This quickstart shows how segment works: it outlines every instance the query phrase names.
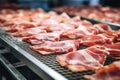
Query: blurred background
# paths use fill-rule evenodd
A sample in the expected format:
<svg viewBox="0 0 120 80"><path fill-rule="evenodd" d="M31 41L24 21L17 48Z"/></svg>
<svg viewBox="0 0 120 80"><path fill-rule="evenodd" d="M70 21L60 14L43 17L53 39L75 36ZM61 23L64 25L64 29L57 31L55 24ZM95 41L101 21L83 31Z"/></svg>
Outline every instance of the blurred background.
<svg viewBox="0 0 120 80"><path fill-rule="evenodd" d="M119 7L120 5L120 0L0 0L0 3L16 3L22 6L27 7L36 8L40 7L46 10L50 10L52 8L62 6L75 6L90 5L96 5L100 4L104 6L106 6Z"/></svg>

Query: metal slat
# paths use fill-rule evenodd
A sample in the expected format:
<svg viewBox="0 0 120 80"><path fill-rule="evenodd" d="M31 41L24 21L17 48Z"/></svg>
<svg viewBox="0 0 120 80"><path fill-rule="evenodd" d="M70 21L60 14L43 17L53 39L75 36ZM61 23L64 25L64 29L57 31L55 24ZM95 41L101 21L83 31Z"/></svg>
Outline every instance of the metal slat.
<svg viewBox="0 0 120 80"><path fill-rule="evenodd" d="M22 62L16 62L18 63L14 63L13 66L16 68L25 66L26 65Z"/></svg>
<svg viewBox="0 0 120 80"><path fill-rule="evenodd" d="M14 40L10 38L10 41L9 38L6 38L10 35L3 34L1 35L0 36L0 42L2 42L4 46L7 46L10 50L12 54L23 62L33 71L39 76L43 79L46 80L69 80L63 76L46 65L44 64L40 61L31 55L23 49L18 46L14 43L16 41L12 41Z"/></svg>
<svg viewBox="0 0 120 80"><path fill-rule="evenodd" d="M13 76L16 80L27 80L19 71L15 69L15 68L12 64L8 63L10 62L8 61L0 54L0 60L1 62L6 68Z"/></svg>

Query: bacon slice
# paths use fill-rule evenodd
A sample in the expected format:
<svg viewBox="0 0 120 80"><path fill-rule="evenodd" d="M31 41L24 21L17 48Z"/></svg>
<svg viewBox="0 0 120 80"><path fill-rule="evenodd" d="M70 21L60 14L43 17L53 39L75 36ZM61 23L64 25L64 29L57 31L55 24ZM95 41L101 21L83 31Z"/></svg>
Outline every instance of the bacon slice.
<svg viewBox="0 0 120 80"><path fill-rule="evenodd" d="M20 30L12 34L13 36L18 37L23 37L30 36L36 34L42 33L46 33L46 30L42 30L42 28L40 27L33 27L35 28L30 28L22 30Z"/></svg>
<svg viewBox="0 0 120 80"><path fill-rule="evenodd" d="M110 45L106 45L105 48L106 46L106 51L110 52L110 56L116 59L120 59L120 42Z"/></svg>
<svg viewBox="0 0 120 80"><path fill-rule="evenodd" d="M81 44L88 46L99 45L112 44L113 44L115 37L114 36L110 36L106 34L97 34L99 35L94 35L84 36L84 37L79 40L81 40Z"/></svg>
<svg viewBox="0 0 120 80"><path fill-rule="evenodd" d="M115 61L117 62L114 62L111 64L103 67L97 70L96 73L91 76L86 75L86 77L85 75L86 80L120 80L120 61Z"/></svg>
<svg viewBox="0 0 120 80"><path fill-rule="evenodd" d="M63 23L68 21L71 20L70 16L66 13L63 12L60 16L59 18L61 21Z"/></svg>
<svg viewBox="0 0 120 80"><path fill-rule="evenodd" d="M104 47L102 50L102 46L100 49L98 46L94 46L90 47L86 49L76 51L70 52L69 53L57 56L56 60L57 60L58 63L62 66L66 67L73 72L78 72L90 70L94 70L93 71L101 67L103 67L104 61L105 63L106 58L109 53L106 51L104 51Z"/></svg>
<svg viewBox="0 0 120 80"><path fill-rule="evenodd" d="M23 30L29 28L35 27L37 26L33 23L29 22L25 22L21 23L17 22L18 23L20 24L15 24L11 26L9 24L10 27L5 31L10 32L16 32L20 30Z"/></svg>
<svg viewBox="0 0 120 80"><path fill-rule="evenodd" d="M30 36L22 38L24 39L22 40L30 43L33 44L39 44L43 43L47 41L53 41L51 42L59 41L60 40L60 36L62 32L56 32L52 33L41 33Z"/></svg>
<svg viewBox="0 0 120 80"><path fill-rule="evenodd" d="M94 28L92 27L90 27L81 26L76 29L63 32L62 36L64 37L71 38L81 38L87 35L93 35L97 34L98 31Z"/></svg>
<svg viewBox="0 0 120 80"><path fill-rule="evenodd" d="M84 20L82 21L81 21L78 23L79 25L77 28L72 30L66 31L62 34L63 37L72 38L80 38L87 35L94 35L98 33L98 30L94 27L93 26L91 23L85 20Z"/></svg>
<svg viewBox="0 0 120 80"><path fill-rule="evenodd" d="M99 23L100 24L96 24L93 26L99 30L99 33L102 33L108 31L112 31L111 27L110 26L105 24Z"/></svg>
<svg viewBox="0 0 120 80"><path fill-rule="evenodd" d="M0 14L0 23L3 23L7 21L7 20L4 16Z"/></svg>
<svg viewBox="0 0 120 80"><path fill-rule="evenodd" d="M120 41L120 30L117 30L113 32L117 35L116 40L119 41Z"/></svg>
<svg viewBox="0 0 120 80"><path fill-rule="evenodd" d="M15 25L23 23L28 23L29 21L24 19L24 21L22 18L18 18L14 19L14 18L10 18L10 19L6 21L3 25L4 26L8 26ZM12 17L12 15L10 16ZM8 14L8 16L9 16L9 15ZM6 18L7 18L7 17L6 16Z"/></svg>
<svg viewBox="0 0 120 80"><path fill-rule="evenodd" d="M43 26L53 26L58 24L58 21L56 21L52 19L48 19L44 20L41 24Z"/></svg>
<svg viewBox="0 0 120 80"><path fill-rule="evenodd" d="M79 46L79 42L77 41L69 40L65 40L67 41L52 42L46 42L43 44L39 45L31 46L32 49L40 53L41 54L45 55L48 54L62 53L73 51L76 51L77 50Z"/></svg>

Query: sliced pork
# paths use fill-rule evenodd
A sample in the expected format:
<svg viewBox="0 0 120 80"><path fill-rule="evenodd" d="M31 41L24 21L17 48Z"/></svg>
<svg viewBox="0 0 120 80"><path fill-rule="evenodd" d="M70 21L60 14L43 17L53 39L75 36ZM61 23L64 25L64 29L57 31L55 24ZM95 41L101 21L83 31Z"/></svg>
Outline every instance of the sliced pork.
<svg viewBox="0 0 120 80"><path fill-rule="evenodd" d="M42 30L42 28L40 27L33 27L35 28L30 28L22 30L20 30L14 33L12 33L13 36L18 37L23 37L30 36L36 34L42 33L46 33L46 30Z"/></svg>
<svg viewBox="0 0 120 80"><path fill-rule="evenodd" d="M117 42L117 43L110 45L106 45L105 48L106 46L106 51L110 52L110 56L116 59L120 59L120 42Z"/></svg>
<svg viewBox="0 0 120 80"><path fill-rule="evenodd" d="M83 71L92 70L94 71L100 68L101 67L103 67L105 61L108 54L109 54L106 50L105 52L103 47L103 49L97 46L92 46L94 47L91 47L81 50L70 52L69 53L57 56L56 60L57 60L58 63L62 66L66 67L73 72L79 72Z"/></svg>
<svg viewBox="0 0 120 80"><path fill-rule="evenodd" d="M112 64L102 67L96 71L96 73L91 76L86 75L86 77L85 75L86 80L120 80L120 61L115 61L117 62L113 62Z"/></svg>
<svg viewBox="0 0 120 80"><path fill-rule="evenodd" d="M9 29L5 30L8 32L16 32L20 30L23 30L29 28L35 27L37 26L33 23L29 22L18 23L17 21L18 24L15 24L7 28Z"/></svg>
<svg viewBox="0 0 120 80"><path fill-rule="evenodd" d="M55 32L53 33L41 33L30 36L26 37L23 38L23 41L33 44L41 44L47 41L53 41L51 42L59 41L60 40L60 36L62 32Z"/></svg>
<svg viewBox="0 0 120 80"><path fill-rule="evenodd" d="M108 31L112 31L111 27L110 26L105 24L99 23L100 24L96 24L93 26L99 30L99 33L102 33Z"/></svg>
<svg viewBox="0 0 120 80"><path fill-rule="evenodd" d="M102 45L113 44L115 39L115 37L114 36L110 36L106 34L96 34L98 35L94 35L84 36L84 37L79 40L81 40L81 44L85 45L86 46L100 45Z"/></svg>
<svg viewBox="0 0 120 80"><path fill-rule="evenodd" d="M63 37L72 38L81 38L87 35L94 35L98 33L97 29L96 29L92 27L79 26L77 29L69 30L70 31L65 31L62 35Z"/></svg>
<svg viewBox="0 0 120 80"><path fill-rule="evenodd" d="M64 40L66 41L52 42L46 42L43 44L39 45L31 46L32 49L40 53L41 54L45 55L48 54L62 53L68 52L75 51L79 48L79 42L74 40Z"/></svg>

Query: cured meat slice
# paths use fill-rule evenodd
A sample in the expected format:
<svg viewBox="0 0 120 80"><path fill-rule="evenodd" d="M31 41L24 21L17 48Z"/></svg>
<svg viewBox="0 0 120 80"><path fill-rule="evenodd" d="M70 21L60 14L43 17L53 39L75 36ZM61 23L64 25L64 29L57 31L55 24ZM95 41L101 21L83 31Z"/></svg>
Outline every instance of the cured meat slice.
<svg viewBox="0 0 120 80"><path fill-rule="evenodd" d="M94 27L93 26L91 23L85 20L84 20L82 21L81 21L78 23L79 25L77 28L72 30L66 31L62 34L63 37L72 38L80 38L87 35L94 35L98 33L98 30Z"/></svg>
<svg viewBox="0 0 120 80"><path fill-rule="evenodd" d="M114 62L111 64L103 67L97 70L96 73L91 76L86 75L86 77L85 75L86 80L120 80L120 61L115 61L117 62Z"/></svg>
<svg viewBox="0 0 120 80"><path fill-rule="evenodd" d="M13 36L18 37L23 37L30 36L36 34L42 33L46 33L46 30L42 30L42 28L40 27L33 27L35 28L30 28L22 30L20 30L12 34Z"/></svg>
<svg viewBox="0 0 120 80"><path fill-rule="evenodd" d="M93 27L93 24L90 22L86 20L83 20L79 21L79 26L81 29L81 26L88 27Z"/></svg>
<svg viewBox="0 0 120 80"><path fill-rule="evenodd" d="M0 14L0 23L3 23L7 21L7 20L4 16Z"/></svg>
<svg viewBox="0 0 120 80"><path fill-rule="evenodd" d="M29 28L35 27L37 26L33 23L29 22L25 22L23 23L15 24L11 26L9 24L10 27L5 31L10 32L16 32L20 30L23 30ZM18 23L18 22L17 21L17 23Z"/></svg>
<svg viewBox="0 0 120 80"><path fill-rule="evenodd" d="M116 59L120 59L120 42L110 45L107 45L105 46L107 51L110 52L110 56Z"/></svg>
<svg viewBox="0 0 120 80"><path fill-rule="evenodd" d="M60 21L63 23L68 21L71 20L70 16L66 13L63 12L59 17Z"/></svg>
<svg viewBox="0 0 120 80"><path fill-rule="evenodd" d="M96 24L93 26L99 30L99 33L102 33L108 31L112 31L112 30L109 25L104 24L100 23L98 24Z"/></svg>
<svg viewBox="0 0 120 80"><path fill-rule="evenodd" d="M52 33L41 33L30 36L22 38L24 39L22 40L30 43L33 44L39 44L43 43L47 41L53 41L51 42L59 41L60 40L60 36L62 32L56 32Z"/></svg>
<svg viewBox="0 0 120 80"><path fill-rule="evenodd" d="M75 29L74 26L70 25L71 24L59 23L61 24L54 25L49 27L49 31L53 31L51 32L58 31L64 31L71 30Z"/></svg>
<svg viewBox="0 0 120 80"><path fill-rule="evenodd" d="M48 19L44 20L41 24L43 26L53 26L58 24L58 21L56 21L52 19Z"/></svg>
<svg viewBox="0 0 120 80"><path fill-rule="evenodd" d="M80 17L81 16L76 16L72 17L73 22L74 21L78 21L76 22L82 21Z"/></svg>
<svg viewBox="0 0 120 80"><path fill-rule="evenodd" d="M113 44L115 36L114 38L114 36L110 36L106 34L97 34L99 35L94 35L84 36L84 37L79 40L81 40L81 44L88 46L99 45L112 44Z"/></svg>
<svg viewBox="0 0 120 80"><path fill-rule="evenodd" d="M28 23L29 21L28 20L24 20L20 18L15 19L11 18L11 19L7 21L2 25L4 26L8 26L15 25L23 23Z"/></svg>
<svg viewBox="0 0 120 80"><path fill-rule="evenodd" d="M113 32L117 35L116 40L119 41L120 41L120 30L117 30Z"/></svg>
<svg viewBox="0 0 120 80"><path fill-rule="evenodd" d="M98 31L94 28L90 27L88 27L80 26L80 27L76 29L63 32L62 36L64 37L71 38L81 38L87 35L93 35L97 34Z"/></svg>
<svg viewBox="0 0 120 80"><path fill-rule="evenodd" d="M66 41L52 42L46 42L43 44L39 45L31 46L32 49L40 53L41 54L45 55L48 54L62 53L73 51L76 51L77 50L79 46L79 42L78 41L70 40L64 40Z"/></svg>
<svg viewBox="0 0 120 80"><path fill-rule="evenodd" d="M106 59L106 56L109 54L106 50L105 52L103 47L103 50L101 46L93 46L91 47L90 47L86 49L76 51L70 52L69 53L57 56L56 60L57 60L58 63L62 66L66 67L73 72L78 72L90 70L94 70L93 71L101 67L103 67L103 65Z"/></svg>

